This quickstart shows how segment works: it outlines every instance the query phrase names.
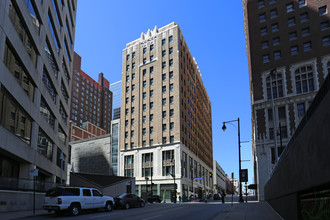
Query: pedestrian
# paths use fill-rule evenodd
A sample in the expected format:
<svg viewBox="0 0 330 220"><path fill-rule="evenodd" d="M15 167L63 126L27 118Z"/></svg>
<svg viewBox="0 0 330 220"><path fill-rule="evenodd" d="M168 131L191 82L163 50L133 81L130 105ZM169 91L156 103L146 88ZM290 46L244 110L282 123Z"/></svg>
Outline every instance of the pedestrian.
<svg viewBox="0 0 330 220"><path fill-rule="evenodd" d="M180 195L179 197L179 203L183 202L182 201L182 199Z"/></svg>
<svg viewBox="0 0 330 220"><path fill-rule="evenodd" d="M225 203L224 198L225 200L225 194L223 190L221 193L222 204L223 203L224 204Z"/></svg>

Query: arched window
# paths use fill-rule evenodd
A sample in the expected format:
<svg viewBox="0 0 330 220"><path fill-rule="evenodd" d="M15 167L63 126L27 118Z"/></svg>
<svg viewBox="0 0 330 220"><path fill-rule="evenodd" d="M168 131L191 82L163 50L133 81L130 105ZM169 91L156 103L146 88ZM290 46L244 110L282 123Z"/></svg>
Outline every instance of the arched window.
<svg viewBox="0 0 330 220"><path fill-rule="evenodd" d="M266 79L267 97L268 100L272 99L271 98L271 87L272 89L273 98L276 98L283 97L283 87L282 74L280 73L276 74L274 74L270 77L269 75Z"/></svg>
<svg viewBox="0 0 330 220"><path fill-rule="evenodd" d="M296 91L297 94L305 93L314 91L314 83L312 67L310 66L305 66L295 70Z"/></svg>

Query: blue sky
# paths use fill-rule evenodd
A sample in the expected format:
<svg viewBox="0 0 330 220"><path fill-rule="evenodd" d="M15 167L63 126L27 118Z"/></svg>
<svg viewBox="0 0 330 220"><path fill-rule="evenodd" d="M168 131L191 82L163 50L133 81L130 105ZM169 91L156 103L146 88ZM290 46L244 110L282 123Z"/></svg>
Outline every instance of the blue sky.
<svg viewBox="0 0 330 220"><path fill-rule="evenodd" d="M103 72L106 78L112 83L121 80L122 64L122 51L128 43L139 38L142 32L146 32L156 26L160 28L174 21L179 24L191 53L195 57L202 74L203 81L210 98L212 105L213 147L213 159L217 160L229 177L233 171L238 178L238 157L237 122L233 126L228 124L226 132L222 131L222 122L236 119L240 116L241 126L241 141L250 141L242 144L242 160L251 160L242 164L242 169L249 169L249 183L253 182L251 143L251 113L248 72L242 5L242 0L227 1L223 0L203 1L192 0L188 1L179 0L155 1L147 1L143 0L137 1L97 0L93 1L83 0L78 0L75 39L75 50L82 58L82 70L88 74L97 81L99 72Z"/></svg>

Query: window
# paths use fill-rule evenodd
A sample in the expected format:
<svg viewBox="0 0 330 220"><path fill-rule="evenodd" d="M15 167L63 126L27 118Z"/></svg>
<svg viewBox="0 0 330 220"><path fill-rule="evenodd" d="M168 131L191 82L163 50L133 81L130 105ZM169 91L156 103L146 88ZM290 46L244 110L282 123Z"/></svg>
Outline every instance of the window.
<svg viewBox="0 0 330 220"><path fill-rule="evenodd" d="M277 9L274 9L270 11L270 17L273 18L277 17Z"/></svg>
<svg viewBox="0 0 330 220"><path fill-rule="evenodd" d="M154 81L152 77L150 80L150 85L153 85Z"/></svg>
<svg viewBox="0 0 330 220"><path fill-rule="evenodd" d="M270 61L270 57L268 53L267 55L263 55L263 63L271 62Z"/></svg>
<svg viewBox="0 0 330 220"><path fill-rule="evenodd" d="M154 90L150 90L150 97L153 97L154 92L152 91Z"/></svg>
<svg viewBox="0 0 330 220"><path fill-rule="evenodd" d="M126 76L126 82L129 82L129 76Z"/></svg>
<svg viewBox="0 0 330 220"><path fill-rule="evenodd" d="M308 42L304 43L303 47L304 45L304 51L308 51L312 49L312 45L311 42Z"/></svg>
<svg viewBox="0 0 330 220"><path fill-rule="evenodd" d="M275 32L279 30L279 26L277 22L276 24L272 24L272 32Z"/></svg>
<svg viewBox="0 0 330 220"><path fill-rule="evenodd" d="M290 40L297 39L297 32L292 32L289 34L289 38Z"/></svg>
<svg viewBox="0 0 330 220"><path fill-rule="evenodd" d="M170 143L174 143L174 136L170 136Z"/></svg>
<svg viewBox="0 0 330 220"><path fill-rule="evenodd" d="M282 74L280 73L275 73L277 74L272 74L272 75L267 77L266 80L267 98L269 100L271 100L272 96L272 94L274 99L276 98L283 97L283 87Z"/></svg>
<svg viewBox="0 0 330 220"><path fill-rule="evenodd" d="M263 22L266 21L266 14L264 13L260 15L259 16L259 22Z"/></svg>
<svg viewBox="0 0 330 220"><path fill-rule="evenodd" d="M175 97L171 96L169 101L171 105L172 104L174 103L174 98Z"/></svg>
<svg viewBox="0 0 330 220"><path fill-rule="evenodd" d="M125 120L125 127L129 126L128 125L128 120Z"/></svg>
<svg viewBox="0 0 330 220"><path fill-rule="evenodd" d="M314 85L313 74L313 70L311 66L305 66L295 70L296 91L297 94L305 93L314 91Z"/></svg>
<svg viewBox="0 0 330 220"><path fill-rule="evenodd" d="M310 34L310 30L308 26L307 28L302 29L302 36L306 36Z"/></svg>
<svg viewBox="0 0 330 220"><path fill-rule="evenodd" d="M153 51L154 47L154 45L152 43L150 46L150 51Z"/></svg>
<svg viewBox="0 0 330 220"><path fill-rule="evenodd" d="M142 147L146 147L146 140L143 140L142 143Z"/></svg>
<svg viewBox="0 0 330 220"><path fill-rule="evenodd" d="M170 117L173 117L174 115L174 109L170 109Z"/></svg>
<svg viewBox="0 0 330 220"><path fill-rule="evenodd" d="M146 128L143 128L142 131L142 135L145 136L146 134Z"/></svg>
<svg viewBox="0 0 330 220"><path fill-rule="evenodd" d="M132 87L132 91L136 90L135 89L135 85L133 83Z"/></svg>
<svg viewBox="0 0 330 220"><path fill-rule="evenodd" d="M150 130L150 134L153 134L154 129L152 128L154 127L150 127L149 132Z"/></svg>
<svg viewBox="0 0 330 220"><path fill-rule="evenodd" d="M273 37L273 46L280 44L280 38L279 37L275 37L274 39Z"/></svg>
<svg viewBox="0 0 330 220"><path fill-rule="evenodd" d="M162 126L162 130L163 132L166 131L166 124L163 124Z"/></svg>
<svg viewBox="0 0 330 220"><path fill-rule="evenodd" d="M173 59L170 59L169 62L169 66L173 66Z"/></svg>
<svg viewBox="0 0 330 220"><path fill-rule="evenodd" d="M150 109L153 109L153 102L150 102Z"/></svg>
<svg viewBox="0 0 330 220"><path fill-rule="evenodd" d="M135 110L135 108L133 106L131 109L131 114L134 114Z"/></svg>
<svg viewBox="0 0 330 220"><path fill-rule="evenodd" d="M150 121L153 121L154 119L153 114L150 114Z"/></svg>
<svg viewBox="0 0 330 220"><path fill-rule="evenodd" d="M162 68L164 69L166 66L166 62L162 62Z"/></svg>
<svg viewBox="0 0 330 220"><path fill-rule="evenodd" d="M319 15L321 16L325 14L327 14L327 6L326 5L319 8Z"/></svg>
<svg viewBox="0 0 330 220"><path fill-rule="evenodd" d="M163 81L166 80L166 74L162 74L162 79Z"/></svg>
<svg viewBox="0 0 330 220"><path fill-rule="evenodd" d="M173 84L169 84L171 85L169 87L170 91L173 91L173 87L174 88Z"/></svg>
<svg viewBox="0 0 330 220"><path fill-rule="evenodd" d="M169 76L172 80L174 73L173 75L173 71L170 71Z"/></svg>
<svg viewBox="0 0 330 220"><path fill-rule="evenodd" d="M170 43L173 42L173 36L171 36L170 35L169 40Z"/></svg>
<svg viewBox="0 0 330 220"><path fill-rule="evenodd" d="M166 50L163 50L162 53L162 57L165 57L166 55Z"/></svg>
<svg viewBox="0 0 330 220"><path fill-rule="evenodd" d="M263 43L262 41L262 49L268 48L269 44L268 45L268 41L264 41Z"/></svg>
<svg viewBox="0 0 330 220"><path fill-rule="evenodd" d="M126 93L130 92L129 91L129 87L127 85L126 89Z"/></svg>
<svg viewBox="0 0 330 220"><path fill-rule="evenodd" d="M163 111L162 114L162 118L165 119L166 117L166 111Z"/></svg>
<svg viewBox="0 0 330 220"><path fill-rule="evenodd" d="M149 68L149 71L151 75L154 71L154 70L153 66Z"/></svg>
<svg viewBox="0 0 330 220"><path fill-rule="evenodd" d="M165 106L166 104L166 98L163 98L162 101L162 105Z"/></svg>
<svg viewBox="0 0 330 220"><path fill-rule="evenodd" d="M143 58L143 64L146 64L146 58Z"/></svg>
<svg viewBox="0 0 330 220"><path fill-rule="evenodd" d="M129 111L128 109L125 109L125 115L128 115Z"/></svg>
<svg viewBox="0 0 330 220"><path fill-rule="evenodd" d="M170 130L174 130L174 122L171 122L170 125Z"/></svg>
<svg viewBox="0 0 330 220"><path fill-rule="evenodd" d="M264 0L259 0L258 3L258 8L261 8L265 6L265 4Z"/></svg>
<svg viewBox="0 0 330 220"><path fill-rule="evenodd" d="M162 86L162 93L165 93L166 91L166 86Z"/></svg>
<svg viewBox="0 0 330 220"><path fill-rule="evenodd" d="M301 104L297 104L298 114L299 117L304 116L305 112L305 104L303 103L299 103Z"/></svg>
<svg viewBox="0 0 330 220"><path fill-rule="evenodd" d="M263 36L267 34L267 27L264 27L260 29L261 35L262 36Z"/></svg>
<svg viewBox="0 0 330 220"><path fill-rule="evenodd" d="M126 71L129 71L130 67L128 64L126 67Z"/></svg>
<svg viewBox="0 0 330 220"><path fill-rule="evenodd" d="M329 21L324 21L326 22L322 22L320 27L322 31L328 29L329 27Z"/></svg>
<svg viewBox="0 0 330 220"><path fill-rule="evenodd" d="M165 45L166 43L165 39L162 39L162 45Z"/></svg>
<svg viewBox="0 0 330 220"><path fill-rule="evenodd" d="M144 79L143 84L143 88L147 87L146 86L146 81Z"/></svg>
<svg viewBox="0 0 330 220"><path fill-rule="evenodd" d="M280 51L276 51L275 53L274 51L274 59L277 60L281 58L281 52Z"/></svg>
<svg viewBox="0 0 330 220"><path fill-rule="evenodd" d="M307 12L305 13L304 13L300 15L300 19L301 23L304 22L308 21L308 16Z"/></svg>
<svg viewBox="0 0 330 220"><path fill-rule="evenodd" d="M131 126L134 126L134 119L131 119Z"/></svg>
<svg viewBox="0 0 330 220"><path fill-rule="evenodd" d="M127 55L126 59L127 61L130 60L130 55Z"/></svg>
<svg viewBox="0 0 330 220"><path fill-rule="evenodd" d="M279 119L285 119L286 118L285 107L279 107L278 110Z"/></svg>
<svg viewBox="0 0 330 220"><path fill-rule="evenodd" d="M298 46L292 46L290 49L291 55L299 54L298 53Z"/></svg>
<svg viewBox="0 0 330 220"><path fill-rule="evenodd" d="M132 69L135 69L135 63L132 63Z"/></svg>
<svg viewBox="0 0 330 220"><path fill-rule="evenodd" d="M126 130L125 134L125 138L128 138L128 132Z"/></svg>
<svg viewBox="0 0 330 220"><path fill-rule="evenodd" d="M269 0L269 4L272 4L276 2L276 0Z"/></svg>
<svg viewBox="0 0 330 220"><path fill-rule="evenodd" d="M132 96L131 98L131 102L134 103L135 99L135 96Z"/></svg>
<svg viewBox="0 0 330 220"><path fill-rule="evenodd" d="M143 69L143 76L146 76L146 69Z"/></svg>
<svg viewBox="0 0 330 220"><path fill-rule="evenodd" d="M153 146L153 139L150 139L149 144L149 146Z"/></svg>
<svg viewBox="0 0 330 220"><path fill-rule="evenodd" d="M169 54L173 54L173 47L170 47L169 50Z"/></svg>
<svg viewBox="0 0 330 220"><path fill-rule="evenodd" d="M294 11L294 4L292 3L288 4L286 6L287 13L288 12Z"/></svg>
<svg viewBox="0 0 330 220"><path fill-rule="evenodd" d="M134 155L130 155L128 156L124 156L124 176L129 177L134 177Z"/></svg>
<svg viewBox="0 0 330 220"><path fill-rule="evenodd" d="M150 58L150 62L154 61L153 60L153 55L151 55Z"/></svg>
<svg viewBox="0 0 330 220"><path fill-rule="evenodd" d="M135 58L135 52L132 53L132 58Z"/></svg>
<svg viewBox="0 0 330 220"><path fill-rule="evenodd" d="M322 45L325 46L330 45L330 36L325 36L327 37L323 37L322 40Z"/></svg>
<svg viewBox="0 0 330 220"><path fill-rule="evenodd" d="M289 18L288 21L288 25L289 27L295 25L296 24L295 17L291 17L293 18Z"/></svg>
<svg viewBox="0 0 330 220"><path fill-rule="evenodd" d="M166 144L167 140L166 137L163 137L162 140L162 144Z"/></svg>
<svg viewBox="0 0 330 220"><path fill-rule="evenodd" d="M131 146L130 146L132 150L134 147L134 142L131 142Z"/></svg>
<svg viewBox="0 0 330 220"><path fill-rule="evenodd" d="M147 110L146 109L146 104L143 104L143 111Z"/></svg>
<svg viewBox="0 0 330 220"><path fill-rule="evenodd" d="M146 48L143 48L143 54L147 53L146 52Z"/></svg>
<svg viewBox="0 0 330 220"><path fill-rule="evenodd" d="M146 92L143 92L142 97L144 99L146 99Z"/></svg>
<svg viewBox="0 0 330 220"><path fill-rule="evenodd" d="M300 8L306 6L306 0L299 0L299 6Z"/></svg>

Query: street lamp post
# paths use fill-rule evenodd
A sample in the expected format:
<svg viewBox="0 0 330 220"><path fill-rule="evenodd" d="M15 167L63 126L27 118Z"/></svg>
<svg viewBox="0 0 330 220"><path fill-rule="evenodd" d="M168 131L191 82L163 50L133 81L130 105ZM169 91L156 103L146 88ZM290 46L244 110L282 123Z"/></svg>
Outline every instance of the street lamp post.
<svg viewBox="0 0 330 220"><path fill-rule="evenodd" d="M272 106L273 122L273 132L275 148L275 165L278 159L278 152L277 145L276 128L276 118L274 102L273 93L272 83L273 85L272 79L275 74L275 77L277 72L276 68L275 68L271 70L269 76L270 74L270 86L271 96Z"/></svg>
<svg viewBox="0 0 330 220"><path fill-rule="evenodd" d="M147 177L145 177L146 183L146 202L148 202L148 182L149 178Z"/></svg>
<svg viewBox="0 0 330 220"><path fill-rule="evenodd" d="M63 167L63 163L65 159L62 151L61 150L60 158L59 158L61 162L61 168L60 181L60 185L62 185L62 179Z"/></svg>
<svg viewBox="0 0 330 220"><path fill-rule="evenodd" d="M237 120L233 120L224 122L223 121L223 125L222 128L224 132L226 129L226 128L225 124L228 123L235 122L237 121L238 123L238 142L239 158L239 187L240 189L239 202L244 202L242 195L242 191L241 176L241 159L240 146L241 148L240 143L241 143L240 140L240 125L239 116Z"/></svg>

